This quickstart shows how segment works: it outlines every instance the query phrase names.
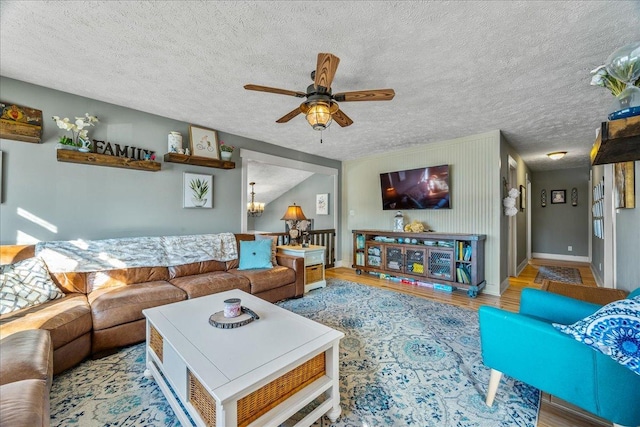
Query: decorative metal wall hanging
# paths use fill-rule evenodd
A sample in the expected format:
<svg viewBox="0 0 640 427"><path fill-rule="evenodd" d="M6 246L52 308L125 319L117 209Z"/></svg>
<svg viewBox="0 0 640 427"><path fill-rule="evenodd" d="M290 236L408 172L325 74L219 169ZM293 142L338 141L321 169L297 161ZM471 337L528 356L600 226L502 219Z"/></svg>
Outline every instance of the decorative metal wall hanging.
<svg viewBox="0 0 640 427"><path fill-rule="evenodd" d="M547 199L546 189L542 189L540 195L541 205L542 207L546 207Z"/></svg>
<svg viewBox="0 0 640 427"><path fill-rule="evenodd" d="M577 206L578 204L578 192L577 188L573 187L571 191L571 202L572 206Z"/></svg>

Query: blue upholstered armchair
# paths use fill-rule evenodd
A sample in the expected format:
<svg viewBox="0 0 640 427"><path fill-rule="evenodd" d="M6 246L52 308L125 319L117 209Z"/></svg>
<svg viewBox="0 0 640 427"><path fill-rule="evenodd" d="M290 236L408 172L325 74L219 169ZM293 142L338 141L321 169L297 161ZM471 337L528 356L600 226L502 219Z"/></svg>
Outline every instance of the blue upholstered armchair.
<svg viewBox="0 0 640 427"><path fill-rule="evenodd" d="M486 402L491 407L503 373L584 409L616 424L634 427L640 425L640 375L596 350L555 329L551 323L570 325L596 312L601 306L540 290L527 288L522 290L519 314L492 307L483 306L478 309L483 360L484 364L492 369ZM630 294L628 298L640 295L640 287Z"/></svg>

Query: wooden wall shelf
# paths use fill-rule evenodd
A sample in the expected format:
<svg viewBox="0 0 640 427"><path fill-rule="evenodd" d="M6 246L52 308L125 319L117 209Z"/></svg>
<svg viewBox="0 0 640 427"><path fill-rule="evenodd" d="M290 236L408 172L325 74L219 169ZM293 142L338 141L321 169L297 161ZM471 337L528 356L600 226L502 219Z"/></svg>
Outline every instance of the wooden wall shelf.
<svg viewBox="0 0 640 427"><path fill-rule="evenodd" d="M130 158L94 153L90 152L86 153L71 150L57 149L57 161L64 162L103 166L148 171L155 172L161 170L161 163L153 161L141 160L134 160Z"/></svg>
<svg viewBox="0 0 640 427"><path fill-rule="evenodd" d="M174 153L168 153L164 155L164 161L166 162L186 164L200 166L210 167L224 169L235 169L235 162L213 159L204 157L194 156L190 156L182 154Z"/></svg>
<svg viewBox="0 0 640 427"><path fill-rule="evenodd" d="M600 131L591 150L590 156L592 165L597 165L640 160L640 115L602 123Z"/></svg>

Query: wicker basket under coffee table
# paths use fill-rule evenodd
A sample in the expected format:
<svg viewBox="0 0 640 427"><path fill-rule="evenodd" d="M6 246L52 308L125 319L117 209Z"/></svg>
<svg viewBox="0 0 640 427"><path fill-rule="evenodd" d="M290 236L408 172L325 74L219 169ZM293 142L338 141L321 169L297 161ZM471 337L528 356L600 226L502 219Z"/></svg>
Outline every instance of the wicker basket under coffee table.
<svg viewBox="0 0 640 427"><path fill-rule="evenodd" d="M333 423L341 413L338 383L338 346L343 333L303 317L239 290L234 290L144 310L147 321L147 369L144 374L155 379L183 426L193 425L222 427L249 426L278 426L315 399L317 406L294 426L310 426L325 413ZM215 328L209 324L209 316L223 307L223 301L230 298L240 298L243 305L256 312L261 318L239 328L227 329Z"/></svg>

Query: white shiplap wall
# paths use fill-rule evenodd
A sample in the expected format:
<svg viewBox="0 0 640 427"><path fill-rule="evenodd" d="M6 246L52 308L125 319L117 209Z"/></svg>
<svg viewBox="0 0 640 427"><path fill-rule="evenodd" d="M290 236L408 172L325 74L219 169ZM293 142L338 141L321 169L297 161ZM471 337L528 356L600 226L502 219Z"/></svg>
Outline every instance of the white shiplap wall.
<svg viewBox="0 0 640 427"><path fill-rule="evenodd" d="M404 210L405 223L416 219L437 232L486 234L485 251L485 277L488 285L484 292L499 296L500 272L500 225L501 211L500 156L500 131L491 132L440 142L421 145L411 148L368 157L343 163L343 232L341 236L343 251L343 262L345 266L352 266L352 229L392 229L395 211L383 211L382 206L379 173L446 164L450 165L451 209L435 210Z"/></svg>

